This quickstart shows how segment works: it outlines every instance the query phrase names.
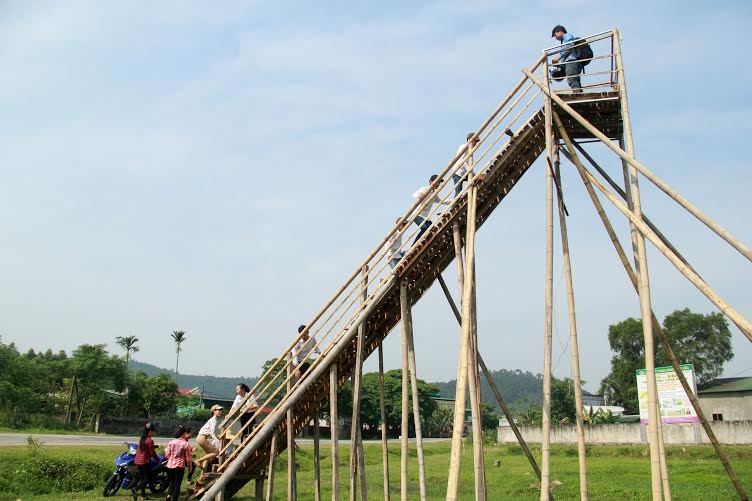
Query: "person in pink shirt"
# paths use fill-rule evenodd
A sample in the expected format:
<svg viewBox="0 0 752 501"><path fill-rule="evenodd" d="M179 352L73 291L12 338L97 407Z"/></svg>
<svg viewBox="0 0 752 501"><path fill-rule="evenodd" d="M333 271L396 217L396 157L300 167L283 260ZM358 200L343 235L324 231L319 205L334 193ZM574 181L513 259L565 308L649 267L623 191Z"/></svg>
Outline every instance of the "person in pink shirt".
<svg viewBox="0 0 752 501"><path fill-rule="evenodd" d="M192 430L181 425L177 425L174 435L175 439L169 442L165 450L165 456L170 482L166 499L168 501L179 501L180 490L186 467L192 468L191 448L188 442L192 434Z"/></svg>
<svg viewBox="0 0 752 501"><path fill-rule="evenodd" d="M136 454L134 459L134 463L138 468L140 475L139 481L134 483L132 490L134 498L134 500L137 494L137 490L141 489L141 494L144 499L148 499L145 490L146 486L153 481L150 472L150 462L151 458L159 459L155 449L153 438L157 428L151 423L147 423L142 431Z"/></svg>

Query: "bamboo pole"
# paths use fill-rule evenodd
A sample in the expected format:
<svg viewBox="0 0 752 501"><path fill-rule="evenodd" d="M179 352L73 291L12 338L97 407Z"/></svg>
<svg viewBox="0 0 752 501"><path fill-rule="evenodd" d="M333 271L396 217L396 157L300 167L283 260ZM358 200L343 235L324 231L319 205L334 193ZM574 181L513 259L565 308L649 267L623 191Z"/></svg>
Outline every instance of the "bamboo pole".
<svg viewBox="0 0 752 501"><path fill-rule="evenodd" d="M274 480L275 472L275 461L277 450L277 436L276 432L272 437L270 450L270 454L268 467L267 472L267 478L266 501L272 501L273 497Z"/></svg>
<svg viewBox="0 0 752 501"><path fill-rule="evenodd" d="M629 157L628 153L615 145L601 132L594 127L568 104L549 90L527 69L522 69L524 73L541 88L546 95L551 97L557 104L610 149L642 174L660 189L694 216L748 259L752 262L752 251L729 232L719 225L678 193L666 183L635 159ZM619 89L624 89L623 79Z"/></svg>
<svg viewBox="0 0 752 501"><path fill-rule="evenodd" d="M408 497L408 436L409 432L408 411L409 388L408 375L408 345L406 332L410 327L410 313L407 294L407 282L403 281L400 284L400 298L402 329L403 333L402 338L402 382L401 417L401 496L402 501L407 501Z"/></svg>
<svg viewBox="0 0 752 501"><path fill-rule="evenodd" d="M462 253L462 243L459 222L455 221L453 225L453 239L456 259L458 270L458 281L460 294L464 287L464 261Z"/></svg>
<svg viewBox="0 0 752 501"><path fill-rule="evenodd" d="M691 270L675 256L671 252L657 237L660 244L654 244L658 247L666 249L665 255L679 271L683 274L723 313L743 332L748 339L752 342L752 324L748 321L722 299L701 279L697 273ZM633 167L640 164L627 156L625 152L612 144L605 136L557 96L544 88L544 92L581 124L589 132L603 141L621 157L625 159ZM539 86L543 85L531 75ZM646 232L652 234L646 226Z"/></svg>
<svg viewBox="0 0 752 501"><path fill-rule="evenodd" d="M379 398L381 418L382 444L383 483L385 501L390 501L389 463L388 444L388 430L386 416L384 386L384 371L383 348L381 340L378 345L379 382Z"/></svg>
<svg viewBox="0 0 752 501"><path fill-rule="evenodd" d="M320 436L319 415L317 411L314 417L314 438L313 436L314 444L313 458L314 474L314 501L321 501L321 489L320 466Z"/></svg>
<svg viewBox="0 0 752 501"><path fill-rule="evenodd" d="M553 288L553 179L551 170L553 152L552 137L552 110L551 97L547 96L545 107L546 174L546 237L544 329L543 345L544 349L543 397L542 412L542 438L541 453L542 457L541 474L541 486L540 497L541 501L548 501L548 494L550 490L550 431L551 425L550 418L552 363L552 322ZM544 79L546 88L548 85L548 67L546 66Z"/></svg>
<svg viewBox="0 0 752 501"><path fill-rule="evenodd" d="M653 327L668 355L676 374L721 462L737 492L742 500L748 500L749 498L738 478L707 420L696 396L683 373L678 360L655 314L651 312ZM568 156L577 169L595 208L602 222L620 260L635 290L639 295L639 290L637 277L616 234L588 178L585 173L585 169L573 148L571 142L563 129L561 122L557 120L560 132L572 154ZM582 151L575 143L575 148Z"/></svg>
<svg viewBox="0 0 752 501"><path fill-rule="evenodd" d="M566 284L571 352L573 381L575 392L576 425L578 448L580 495L581 500L589 499L587 476L587 465L583 415L582 386L580 372L578 341L575 303L566 218L564 212L563 198L559 194L558 201L559 225L560 232ZM560 161L557 147L554 158L555 172L559 186L562 186L560 172Z"/></svg>
<svg viewBox="0 0 752 501"><path fill-rule="evenodd" d="M638 275L639 296L645 346L645 353L648 399L648 432L650 440L651 470L653 498L659 500L663 498L667 501L671 499L662 433L662 426L655 375L655 352L651 313L652 309L646 248L644 236L637 235L637 252L635 256L636 268ZM614 29L614 53L621 84L618 89L620 100L625 148L628 158L635 159L626 83L620 44L619 31ZM631 193L633 207L631 208L637 220L642 221L641 200L637 170L632 165L629 170L630 186L625 186L625 192ZM632 234L637 233L632 225ZM656 473L661 476L657 480Z"/></svg>
<svg viewBox="0 0 752 501"><path fill-rule="evenodd" d="M468 339L466 335L464 326L467 322L463 322L461 326L458 372L455 397L455 403L452 436L452 443L450 459L450 465L447 486L446 501L456 501L458 497L460 462L461 462L462 438L464 429L465 417L465 407L467 392L467 376L468 370L467 366ZM466 287L463 287L461 304L469 303L465 296Z"/></svg>
<svg viewBox="0 0 752 501"><path fill-rule="evenodd" d="M357 439L358 449L358 470L360 485L361 501L367 501L367 493L365 465L364 451L360 414L361 404L359 400L358 407L359 412L358 417ZM361 346L358 351L361 358L360 362L358 366L360 374L361 384L362 382L363 346L365 338L365 331L366 325L364 321L359 327L359 342L361 342ZM362 271L363 278L362 281L362 308L368 300L368 266L365 266Z"/></svg>
<svg viewBox="0 0 752 501"><path fill-rule="evenodd" d="M363 356L365 329L363 323L358 329L355 366L353 370L353 404L351 426L350 474L350 483L349 500L355 501L357 497L357 493L358 475L362 476L365 473L359 468L360 458L360 447L359 445L361 436L360 427L361 389ZM364 286L364 291L363 303L367 298L367 286ZM362 272L367 278L367 268L364 268ZM361 481L361 490L364 486L365 481Z"/></svg>
<svg viewBox="0 0 752 501"><path fill-rule="evenodd" d="M426 484L422 429L417 381L417 371L413 332L413 327L410 304L406 293L400 295L401 302L406 300L407 304L401 305L402 310L408 312L403 319L403 335L406 339L408 355L408 366L410 374L410 381L412 397L413 417L415 429L415 433L419 473L419 485L420 497L422 501L426 501Z"/></svg>
<svg viewBox="0 0 752 501"><path fill-rule="evenodd" d="M329 397L330 403L330 429L332 472L332 501L339 501L339 463L338 432L338 411L337 407L338 369L336 362L330 366L329 376L330 378L330 393Z"/></svg>
<svg viewBox="0 0 752 501"><path fill-rule="evenodd" d="M537 463L514 420L511 410L507 406L499 389L494 380L491 372L485 363L483 357L478 352L478 363L503 413L509 422L510 426L533 469L538 479L540 480L541 474L540 469ZM461 315L442 276L438 275L437 277L449 305L453 312L457 321L461 326Z"/></svg>
<svg viewBox="0 0 752 501"><path fill-rule="evenodd" d="M288 501L297 501L297 479L296 475L297 471L294 436L294 428L293 409L291 406L287 413L287 442L288 464L288 484L287 489L288 497ZM291 366L287 366L288 376L287 391L290 392L292 385L290 378Z"/></svg>
<svg viewBox="0 0 752 501"><path fill-rule="evenodd" d="M484 460L483 453L483 436L480 406L480 395L477 356L477 338L475 288L475 255L474 250L476 223L477 197L477 186L473 184L468 195L468 216L466 230L465 290L469 289L469 293L465 293L467 308L463 302L463 319L467 319L463 326L463 335L468 336L467 364L467 376L471 407L475 482L475 495L477 501L485 501L486 497Z"/></svg>

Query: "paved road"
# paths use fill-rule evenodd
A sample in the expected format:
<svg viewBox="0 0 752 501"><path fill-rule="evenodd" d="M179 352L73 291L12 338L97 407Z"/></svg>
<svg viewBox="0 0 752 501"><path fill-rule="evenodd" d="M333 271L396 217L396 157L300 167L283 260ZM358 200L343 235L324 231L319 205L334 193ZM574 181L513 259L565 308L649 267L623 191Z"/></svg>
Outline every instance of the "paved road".
<svg viewBox="0 0 752 501"><path fill-rule="evenodd" d="M53 434L4 433L0 433L0 446L15 446L27 444L27 437L31 436L36 440L40 441L47 445L69 445L84 446L107 445L123 445L126 441L133 442L137 442L139 437L134 437L107 435L75 435Z"/></svg>
<svg viewBox="0 0 752 501"><path fill-rule="evenodd" d="M138 442L138 437L132 437L113 435L73 435L51 434L6 433L0 433L0 447L5 446L18 446L27 444L27 437L31 436L36 440L40 441L47 445L62 445L85 446L110 445L124 445L125 442ZM171 440L165 437L157 437L155 441L159 444L164 445ZM445 441L450 439L425 438L423 442L432 442ZM298 444L308 444L312 443L312 439L297 439ZM348 445L350 440L340 440L339 443L343 445ZM398 443L398 439L391 439L390 442L394 443ZM322 443L328 443L328 439L322 439ZM410 442L415 442L411 437ZM379 443L379 440L371 442Z"/></svg>

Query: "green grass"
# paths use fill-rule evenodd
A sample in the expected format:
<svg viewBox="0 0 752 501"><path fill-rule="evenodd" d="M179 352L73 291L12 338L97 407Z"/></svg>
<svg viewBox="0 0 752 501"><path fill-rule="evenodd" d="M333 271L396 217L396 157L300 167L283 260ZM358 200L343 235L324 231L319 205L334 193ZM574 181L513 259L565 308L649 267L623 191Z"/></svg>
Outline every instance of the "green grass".
<svg viewBox="0 0 752 501"><path fill-rule="evenodd" d="M588 451L589 487L591 499L650 499L650 470L648 448L644 446L589 446ZM738 499L720 463L709 446L667 447L673 498L679 500L713 500ZM538 482L526 458L516 445L485 445L485 455L489 500L538 500ZM30 479L37 477L37 482L53 481L44 474L31 471L21 474L20 470L34 464L30 447L6 447L0 449L0 499L46 500L69 499L100 499L104 478L91 479L96 486L70 493L62 490L47 494L31 494L34 490ZM72 464L71 470L83 467L91 478L109 473L116 455L122 451L122 447L63 447L41 446L36 454L46 456L53 467L65 462ZM557 500L579 499L578 462L576 446L553 446L551 463L552 479L557 485L552 489ZM426 444L425 453L428 499L444 499L450 447L447 442ZM368 495L370 499L383 499L381 447L377 444L365 446ZM302 446L297 452L299 500L313 500L313 463L312 446ZM752 446L725 446L725 450L748 491L752 493ZM460 482L460 499L473 499L472 447L469 443L463 452ZM399 444L394 440L389 450L391 499L398 499L400 487L399 474L400 453ZM330 449L322 447L321 457L322 499L331 499L331 468ZM287 457L285 452L276 460L275 499L286 500L286 469ZM340 453L340 498L347 499L348 484L349 447L342 446ZM411 443L409 474L410 499L418 497L418 472L416 451ZM249 484L233 499L252 500L253 486ZM85 481L87 475L78 475L74 481L56 480L61 487ZM52 471L58 477L65 477L67 472ZM540 457L539 447L532 447L536 458ZM123 492L114 499L128 499ZM494 460L501 461L500 467L494 467Z"/></svg>

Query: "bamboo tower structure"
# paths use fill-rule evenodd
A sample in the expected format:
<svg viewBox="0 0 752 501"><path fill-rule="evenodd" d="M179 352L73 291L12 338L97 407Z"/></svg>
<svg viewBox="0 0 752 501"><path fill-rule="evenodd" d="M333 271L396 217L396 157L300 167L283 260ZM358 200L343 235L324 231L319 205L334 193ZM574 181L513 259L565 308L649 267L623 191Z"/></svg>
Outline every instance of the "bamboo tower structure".
<svg viewBox="0 0 752 501"><path fill-rule="evenodd" d="M385 501L399 488L400 499L427 499L420 410L417 389L418 354L413 339L412 306L438 281L459 324L458 373L451 455L447 469L446 501L459 499L460 458L466 401L471 407L474 490L476 501L496 498L486 485L480 417L480 378L482 372L540 482L540 500L552 500L550 446L552 291L555 223L558 218L566 284L571 353L577 413L580 496L584 501L591 495L587 480L586 436L583 423L575 299L561 172L565 167L577 172L639 299L645 343L649 409L648 432L653 500L671 500L654 373L654 333L661 340L704 428L740 499L749 499L713 433L652 310L646 240L656 249L752 341L752 324L722 298L703 279L641 209L640 182L648 180L751 262L752 251L636 159L620 37L617 28L578 39L577 45L589 43L594 53L582 78L582 91L575 92L551 80L552 58L562 47L548 48L530 67L523 69L520 80L475 131L476 143L470 142L449 161L430 186L431 194L412 204L286 348L245 398L257 398L259 410L247 421L245 434L229 432L240 426L240 414L231 410L222 423L224 441L218 462L191 494L193 499L227 499L251 480L256 482L256 499L273 498L274 458L289 448L287 499L297 499L294 437L312 422L314 426L314 493L319 501L322 481L320 470L318 416L327 409L333 424L338 420L336 389L348 380L353 380L353 409L349 467L341 468L337 432L331 435L332 499L367 500L366 482L382 482ZM531 453L481 355L482 334L477 330L475 236L503 200L541 156L546 174L545 273L542 446L540 464ZM362 363L376 351L379 357L381 424L385 422L382 341L399 325L402 332L402 405L400 479L390 478L387 433L382 429L383 478L366 479L359 419ZM305 335L310 335L309 343L322 352L300 377L291 368L291 349ZM625 183L618 185L584 148L589 142L605 145L615 156ZM619 241L616 228L603 209L603 197L623 215L633 250L631 260ZM456 261L460 305L456 304L441 274ZM419 229L415 217L428 206L432 225L413 243ZM408 439L411 399L417 462L411 466ZM395 265L388 247L396 239L403 242L404 255ZM470 165L458 194L452 176L461 164ZM418 472L418 488L411 490L407 479L411 467ZM340 494L341 485L348 484L340 475L348 475L349 491Z"/></svg>

